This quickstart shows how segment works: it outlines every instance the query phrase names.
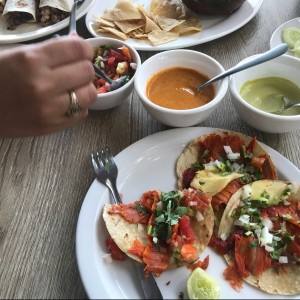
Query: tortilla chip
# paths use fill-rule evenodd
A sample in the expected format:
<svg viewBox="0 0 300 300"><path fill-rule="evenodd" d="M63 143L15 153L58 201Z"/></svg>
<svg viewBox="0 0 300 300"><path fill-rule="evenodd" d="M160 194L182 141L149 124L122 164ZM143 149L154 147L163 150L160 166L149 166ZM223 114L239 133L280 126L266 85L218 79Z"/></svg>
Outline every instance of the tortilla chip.
<svg viewBox="0 0 300 300"><path fill-rule="evenodd" d="M110 33L122 39L123 40L129 39L128 38L128 36L122 32L115 28L107 27L102 27L100 28L95 31L105 33Z"/></svg>
<svg viewBox="0 0 300 300"><path fill-rule="evenodd" d="M187 21L183 20L179 20L167 18L158 17L155 19L158 24L161 28L162 30L167 31L171 31L171 30L185 22ZM177 32L179 32L178 30Z"/></svg>
<svg viewBox="0 0 300 300"><path fill-rule="evenodd" d="M179 34L177 33L169 32L161 30L155 30L149 33L148 34L148 38L150 42L154 45L157 45L167 43L171 41L176 40L179 36Z"/></svg>
<svg viewBox="0 0 300 300"><path fill-rule="evenodd" d="M185 19L188 13L188 8L180 1L182 0L162 0L158 2L155 2L154 6L152 8L152 17L158 16L168 18L180 20L178 19Z"/></svg>
<svg viewBox="0 0 300 300"><path fill-rule="evenodd" d="M143 16L134 4L132 0L119 0L113 9L107 9L102 17L104 19L111 21L134 20L144 19L143 18Z"/></svg>
<svg viewBox="0 0 300 300"><path fill-rule="evenodd" d="M127 20L123 21L116 21L114 22L123 33L127 34L132 31L142 27L146 24L145 23L143 20Z"/></svg>

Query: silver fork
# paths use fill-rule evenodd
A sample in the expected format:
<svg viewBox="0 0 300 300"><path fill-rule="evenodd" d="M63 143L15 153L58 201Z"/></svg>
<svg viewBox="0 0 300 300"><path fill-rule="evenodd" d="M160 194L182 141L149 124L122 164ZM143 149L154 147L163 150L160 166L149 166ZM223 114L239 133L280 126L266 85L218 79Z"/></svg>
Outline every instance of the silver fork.
<svg viewBox="0 0 300 300"><path fill-rule="evenodd" d="M113 197L114 202L115 204L122 203L122 201L119 194L117 189L116 182L118 174L118 169L116 164L113 158L113 156L109 148L105 146L105 149L101 149L101 151L93 154L91 154L92 162L94 170L96 177L100 182L108 187Z"/></svg>
<svg viewBox="0 0 300 300"><path fill-rule="evenodd" d="M110 91L116 90L117 89L124 85L127 76L122 76L116 80L113 80L109 77L103 72L101 71L95 63L93 63L93 67L96 75L97 76L103 79L110 84ZM76 21L76 19L77 5L83 1L84 0L75 0L72 6L69 23L69 35L77 32Z"/></svg>
<svg viewBox="0 0 300 300"><path fill-rule="evenodd" d="M108 187L113 197L114 204L122 203L117 187L116 182L118 174L118 169L111 152L109 148L106 147L98 152L91 154L92 163L97 180ZM135 268L141 283L142 288L144 293L145 299L163 299L162 295L152 274L152 272L148 278L145 278L144 270L144 266L137 261L133 260L133 264Z"/></svg>

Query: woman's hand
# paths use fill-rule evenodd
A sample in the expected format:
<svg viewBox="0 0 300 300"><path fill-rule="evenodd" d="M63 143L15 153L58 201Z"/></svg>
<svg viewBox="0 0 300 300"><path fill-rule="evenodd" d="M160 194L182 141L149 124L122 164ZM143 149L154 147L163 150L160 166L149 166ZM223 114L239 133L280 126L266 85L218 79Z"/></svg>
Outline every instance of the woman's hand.
<svg viewBox="0 0 300 300"><path fill-rule="evenodd" d="M56 38L42 43L23 46L10 50L0 52L0 137L16 137L40 135L64 129L71 126L81 119L87 116L89 106L97 97L96 89L93 83L94 73L91 62L93 55L93 48L82 39L75 35ZM70 104L70 94L74 90L82 109L80 113L75 117L68 115Z"/></svg>

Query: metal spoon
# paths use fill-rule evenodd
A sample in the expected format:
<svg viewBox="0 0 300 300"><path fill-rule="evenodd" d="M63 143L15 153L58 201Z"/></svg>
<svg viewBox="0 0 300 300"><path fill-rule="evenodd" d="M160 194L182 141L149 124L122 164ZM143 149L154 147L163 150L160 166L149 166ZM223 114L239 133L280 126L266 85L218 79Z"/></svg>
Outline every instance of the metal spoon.
<svg viewBox="0 0 300 300"><path fill-rule="evenodd" d="M117 89L124 85L125 81L127 77L128 76L122 76L116 80L113 80L109 77L101 70L98 67L95 63L93 65L95 73L97 76L103 79L110 84L110 91L116 90Z"/></svg>
<svg viewBox="0 0 300 300"><path fill-rule="evenodd" d="M291 100L285 96L277 94L270 94L266 96L261 98L261 102L264 106L265 103L265 107L270 107L270 109L264 111L266 111L270 113L279 114L290 108L295 107L300 107L300 103L298 102L296 103ZM272 109L268 104L273 103L272 104Z"/></svg>
<svg viewBox="0 0 300 300"><path fill-rule="evenodd" d="M127 76L123 76L117 79L118 80L113 80L106 75L105 73L100 70L96 64L93 64L94 70L96 75L101 78L103 79L110 84L110 91L116 90L117 89L124 85ZM70 14L69 27L69 35L70 35L77 32L76 25L76 13L77 5L84 0L75 0L72 6L72 9Z"/></svg>
<svg viewBox="0 0 300 300"><path fill-rule="evenodd" d="M215 82L233 74L243 70L262 63L268 61L277 57L285 53L288 49L288 45L284 43L282 43L276 47L264 53L254 57L249 60L234 67L216 76L205 83L197 87L196 89L197 93L205 87Z"/></svg>

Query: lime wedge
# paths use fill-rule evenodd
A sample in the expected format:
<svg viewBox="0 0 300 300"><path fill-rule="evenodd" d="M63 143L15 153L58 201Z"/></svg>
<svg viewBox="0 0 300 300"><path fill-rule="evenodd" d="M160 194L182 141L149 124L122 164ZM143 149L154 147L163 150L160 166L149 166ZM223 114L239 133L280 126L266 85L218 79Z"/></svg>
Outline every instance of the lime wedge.
<svg viewBox="0 0 300 300"><path fill-rule="evenodd" d="M220 287L218 282L207 273L207 272L200 268L197 268L193 270L193 271L190 275L187 282L187 288L189 299L215 299L219 298L220 294Z"/></svg>

